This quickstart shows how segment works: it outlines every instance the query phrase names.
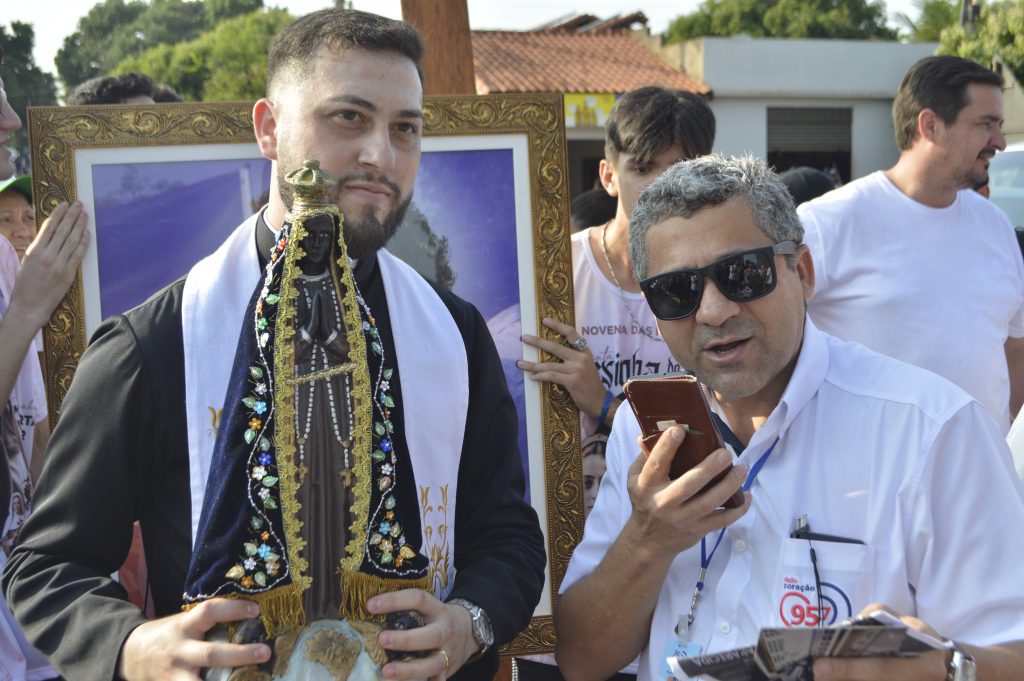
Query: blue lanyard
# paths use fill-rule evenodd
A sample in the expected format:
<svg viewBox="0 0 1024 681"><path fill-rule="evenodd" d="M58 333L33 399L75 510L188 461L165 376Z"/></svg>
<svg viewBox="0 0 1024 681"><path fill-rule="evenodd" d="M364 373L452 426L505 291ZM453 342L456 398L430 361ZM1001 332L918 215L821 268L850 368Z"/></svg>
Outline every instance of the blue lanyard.
<svg viewBox="0 0 1024 681"><path fill-rule="evenodd" d="M691 602L687 620L688 627L694 623L696 607L705 585L704 581L707 571L724 536L725 528L721 528L709 555L706 549L706 537L701 539L701 565ZM749 472L746 480L742 486L744 492L748 491L765 463L772 453L779 441L779 436L774 441L769 447L757 460Z"/></svg>

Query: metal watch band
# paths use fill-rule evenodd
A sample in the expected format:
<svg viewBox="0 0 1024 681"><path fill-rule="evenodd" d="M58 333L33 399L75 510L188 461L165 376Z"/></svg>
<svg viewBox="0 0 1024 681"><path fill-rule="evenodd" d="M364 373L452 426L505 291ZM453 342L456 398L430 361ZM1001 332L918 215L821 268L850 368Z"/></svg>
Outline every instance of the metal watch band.
<svg viewBox="0 0 1024 681"><path fill-rule="evenodd" d="M976 666L974 658L956 641L952 641L952 656L950 660L947 664L947 672L946 681L976 681Z"/></svg>
<svg viewBox="0 0 1024 681"><path fill-rule="evenodd" d="M482 657L494 643L494 636L489 617L481 607L463 598L454 598L447 602L451 604L455 604L465 608L470 614L472 621L472 635L480 649L468 659L467 663L474 662Z"/></svg>

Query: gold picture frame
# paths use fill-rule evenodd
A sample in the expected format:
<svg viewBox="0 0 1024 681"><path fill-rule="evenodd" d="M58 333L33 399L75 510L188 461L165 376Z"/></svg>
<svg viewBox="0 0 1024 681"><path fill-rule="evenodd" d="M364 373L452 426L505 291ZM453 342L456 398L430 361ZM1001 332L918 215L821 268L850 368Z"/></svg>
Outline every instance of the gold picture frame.
<svg viewBox="0 0 1024 681"><path fill-rule="evenodd" d="M455 151L509 148L514 165L520 291L533 290L533 300L521 299L522 332L558 340L539 320L550 316L573 324L573 299L563 107L561 95L505 95L427 97L425 101L424 150ZM165 155L180 160L235 159L239 164L257 155L249 103L186 103L158 105L115 105L96 107L42 107L29 110L29 131L33 160L33 190L40 223L62 201L82 200L93 217L97 199L89 168L99 163L162 163ZM582 536L584 517L578 410L562 386L526 380L528 484L546 535L548 557L545 593L528 627L501 651L505 655L526 655L554 651L553 606L572 551ZM88 256L75 281L44 329L47 394L54 422L100 311L100 263L95 254ZM93 251L104 226L91 221ZM531 347L521 346L526 359L538 357Z"/></svg>

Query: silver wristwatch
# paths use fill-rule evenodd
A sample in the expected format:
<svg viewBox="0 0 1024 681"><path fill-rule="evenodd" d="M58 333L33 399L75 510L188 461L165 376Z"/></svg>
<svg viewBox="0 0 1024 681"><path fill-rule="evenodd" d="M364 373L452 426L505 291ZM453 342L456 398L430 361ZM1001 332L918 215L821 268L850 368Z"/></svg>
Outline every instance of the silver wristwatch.
<svg viewBox="0 0 1024 681"><path fill-rule="evenodd" d="M485 654L494 643L494 635L489 616L481 607L465 599L455 598L447 602L463 607L470 613L472 620L472 634L479 647L478 651L468 659L467 663L476 661Z"/></svg>
<svg viewBox="0 0 1024 681"><path fill-rule="evenodd" d="M959 643L953 641L952 657L947 664L947 672L946 681L976 681L976 666L974 658L967 651L963 649Z"/></svg>

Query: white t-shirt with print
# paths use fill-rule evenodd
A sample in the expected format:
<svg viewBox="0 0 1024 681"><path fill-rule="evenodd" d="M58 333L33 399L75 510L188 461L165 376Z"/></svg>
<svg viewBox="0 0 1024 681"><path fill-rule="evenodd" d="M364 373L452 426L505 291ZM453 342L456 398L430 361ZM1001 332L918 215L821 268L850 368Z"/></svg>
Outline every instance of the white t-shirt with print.
<svg viewBox="0 0 1024 681"><path fill-rule="evenodd" d="M1003 345L1009 337L1024 337L1024 264L1012 225L1003 211L970 189L959 192L951 206L939 209L928 207L905 195L879 170L798 208L814 263L817 284L808 311L817 326L825 332L932 371L957 384L985 406L1005 434L1009 428L1009 378Z"/></svg>
<svg viewBox="0 0 1024 681"><path fill-rule="evenodd" d="M22 434L22 452L9 452L7 464L13 484L6 522L0 533L4 549L28 515L31 490L29 463L32 451L32 437L34 424L47 416L43 379L34 343L32 343L9 399ZM28 681L40 681L56 677L57 673L48 663L43 655L28 643L16 622L5 600L0 595L0 679L24 679ZM16 252L7 240L0 236L0 320L6 312L20 267ZM0 570L6 564L7 552L0 548Z"/></svg>
<svg viewBox="0 0 1024 681"><path fill-rule="evenodd" d="M37 354L43 349L41 331L36 336L24 361L11 397L26 452L31 453L33 442L34 426L48 416L44 382ZM16 252L7 240L0 244L0 297L3 301L0 305L0 319L5 312L20 266Z"/></svg>
<svg viewBox="0 0 1024 681"><path fill-rule="evenodd" d="M640 375L681 371L658 332L654 316L642 294L622 291L600 271L597 258L603 258L603 254L592 250L588 236L591 230L602 230L601 226L574 233L571 241L574 284L575 319L577 331L586 339L593 356L602 383L617 396L621 393L623 384L631 378ZM597 430L596 419L582 415L584 441Z"/></svg>

